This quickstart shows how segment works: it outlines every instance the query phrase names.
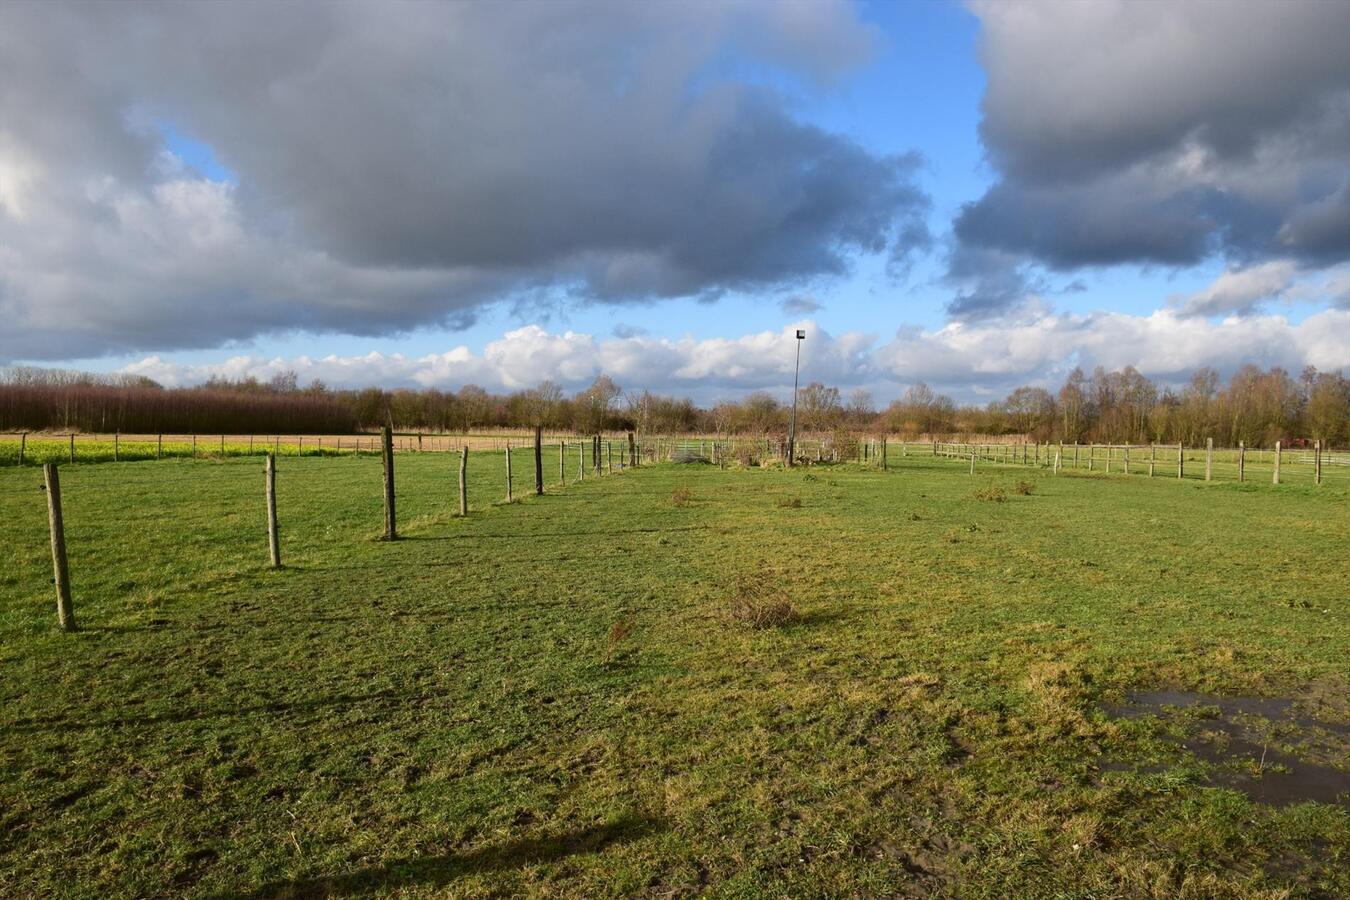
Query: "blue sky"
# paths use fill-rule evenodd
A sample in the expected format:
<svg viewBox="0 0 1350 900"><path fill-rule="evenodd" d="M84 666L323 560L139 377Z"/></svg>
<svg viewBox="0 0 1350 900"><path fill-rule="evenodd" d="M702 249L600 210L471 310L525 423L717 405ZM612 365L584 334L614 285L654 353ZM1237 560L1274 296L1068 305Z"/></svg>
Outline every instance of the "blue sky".
<svg viewBox="0 0 1350 900"><path fill-rule="evenodd" d="M5 361L149 374L171 384L290 368L331 382L510 388L546 376L574 388L612 367L626 384L707 398L787 384L774 340L802 321L813 330L807 376L869 389L883 401L923 379L963 399L982 399L1021 383L1053 383L1073 364L1136 365L1162 380L1182 380L1198 365L1347 365L1350 341L1325 337L1346 323L1350 287L1335 218L1350 175L1344 148L1274 161L1322 194L1277 201L1281 177L1205 135L1237 131L1254 146L1281 147L1331 125L1271 114L1271 102L1246 109L1203 85L1223 82L1229 47L1270 35L1270 18L1244 11L1218 26L1203 5L1180 4L1151 18L1116 9L947 3L748 4L688 11L656 4L643 8L523 6L526 16L496 17L488 7L389 6L372 24L334 14L333 32L383 30L379 46L397 50L404 25L446 38L381 66L305 49L304 16L230 30L239 44L186 69L177 55L141 49L145 70L103 79L107 109L89 110L67 82L30 85L58 115L83 116L89 150L43 164L42 129L12 129L32 153L0 161L1 300L18 308ZM1350 76L1321 39L1327 11L1299 3L1280 17L1268 64L1282 72L1280 53L1329 60L1315 79L1285 85L1284 106L1350 95ZM89 77L128 60L90 34L38 25L33 42L83 58ZM1149 111L1149 72L1101 51L1124 44L1181 80L1177 96ZM701 240L701 209L761 212L756 226ZM899 271L880 248L918 214L929 235ZM29 234L84 256L66 269L5 232L6 215ZM199 29L191 14L137 7L169 33ZM567 179L599 178L632 160L634 173L589 191L566 191ZM561 28L576 43L536 61L529 48ZM462 36L502 48L497 59L450 52ZM546 124L555 109L527 106L560 83L562 126ZM41 221L31 211L44 177L57 189ZM763 263L718 256L737 240ZM826 172L814 188L774 172ZM1148 46L1180 33L1174 60ZM682 84L664 120L648 112ZM724 177L757 185L763 196L719 184ZM691 199L686 225L665 219ZM608 205L612 189L632 198L629 207ZM1154 140L1115 160L1140 134ZM532 255L531 241L568 249ZM643 127L673 129L644 143ZM259 53L247 72L235 60Z"/></svg>

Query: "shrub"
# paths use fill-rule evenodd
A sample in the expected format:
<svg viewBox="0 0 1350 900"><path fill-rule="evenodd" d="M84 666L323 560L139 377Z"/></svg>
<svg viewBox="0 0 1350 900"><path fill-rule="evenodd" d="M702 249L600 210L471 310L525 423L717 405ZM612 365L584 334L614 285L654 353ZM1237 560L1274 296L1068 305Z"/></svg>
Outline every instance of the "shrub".
<svg viewBox="0 0 1350 900"><path fill-rule="evenodd" d="M673 505L677 507L686 507L693 501L693 493L688 487L678 487L672 493L671 500Z"/></svg>
<svg viewBox="0 0 1350 900"><path fill-rule="evenodd" d="M994 486L990 486L974 491L972 495L976 499L989 502L1004 502L1007 498L1006 493L1002 487Z"/></svg>
<svg viewBox="0 0 1350 900"><path fill-rule="evenodd" d="M832 434L831 441L833 447L837 454L838 462L851 462L856 461L860 446L858 438L854 433L843 429L838 429Z"/></svg>
<svg viewBox="0 0 1350 900"><path fill-rule="evenodd" d="M1030 495L1033 493L1035 485L1031 482L1023 480L1019 480L1014 486L1013 490L1020 495Z"/></svg>
<svg viewBox="0 0 1350 900"><path fill-rule="evenodd" d="M732 583L730 593L729 616L733 622L755 629L765 629L783 626L795 620L798 616L776 574L768 571L741 574Z"/></svg>
<svg viewBox="0 0 1350 900"><path fill-rule="evenodd" d="M780 508L801 508L802 502L800 498L794 497L790 498L780 498L776 501L776 505Z"/></svg>

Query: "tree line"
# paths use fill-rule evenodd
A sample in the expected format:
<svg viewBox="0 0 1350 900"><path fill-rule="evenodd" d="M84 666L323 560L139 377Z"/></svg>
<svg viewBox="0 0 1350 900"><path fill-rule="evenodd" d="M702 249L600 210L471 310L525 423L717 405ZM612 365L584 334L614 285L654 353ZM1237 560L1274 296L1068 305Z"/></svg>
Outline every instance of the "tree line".
<svg viewBox="0 0 1350 900"><path fill-rule="evenodd" d="M485 428L542 428L579 433L631 430L646 433L786 434L792 414L790 405L761 390L703 408L689 399L622 389L606 374L570 397L552 380L524 390L498 395L471 384L452 392L435 389L331 389L318 380L302 387L294 371L281 373L269 380L213 378L200 386L168 389L144 377L94 374L30 367L0 370L0 428L7 430L69 430L138 433L349 433L388 425L401 430L456 432ZM1214 369L1201 369L1181 388L1158 384L1131 367L1116 371L1075 369L1057 391L1028 385L983 406L959 404L919 382L882 410L863 389L844 397L838 388L812 382L799 390L795 421L800 432L864 431L905 436L1018 436L1040 441L1199 444L1212 437L1219 446L1262 446L1318 439L1328 446L1350 445L1350 378L1305 368L1296 379L1283 369L1248 366L1238 369L1225 384Z"/></svg>

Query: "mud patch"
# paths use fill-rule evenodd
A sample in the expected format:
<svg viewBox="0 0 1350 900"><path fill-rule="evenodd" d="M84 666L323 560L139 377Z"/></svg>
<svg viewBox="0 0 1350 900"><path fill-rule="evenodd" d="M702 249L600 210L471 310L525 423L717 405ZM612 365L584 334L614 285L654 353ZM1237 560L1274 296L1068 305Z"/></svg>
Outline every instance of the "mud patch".
<svg viewBox="0 0 1350 900"><path fill-rule="evenodd" d="M1343 694L1314 687L1303 696L1283 698L1223 696L1168 690L1132 694L1124 704L1103 705L1102 710L1114 719L1152 719L1183 748L1209 764L1208 783L1239 790L1258 802L1276 806L1313 801L1350 807L1350 717L1345 712ZM1102 767L1105 771L1158 771L1157 766L1135 767L1113 760Z"/></svg>

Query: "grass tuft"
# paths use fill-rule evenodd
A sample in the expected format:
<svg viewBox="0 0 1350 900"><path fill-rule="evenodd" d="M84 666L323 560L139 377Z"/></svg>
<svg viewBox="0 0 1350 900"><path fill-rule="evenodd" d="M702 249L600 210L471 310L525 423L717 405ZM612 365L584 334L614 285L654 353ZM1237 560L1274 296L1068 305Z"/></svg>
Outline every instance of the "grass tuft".
<svg viewBox="0 0 1350 900"><path fill-rule="evenodd" d="M796 620L798 616L777 573L761 570L756 572L737 575L730 587L729 617L737 624L760 630L784 626Z"/></svg>

